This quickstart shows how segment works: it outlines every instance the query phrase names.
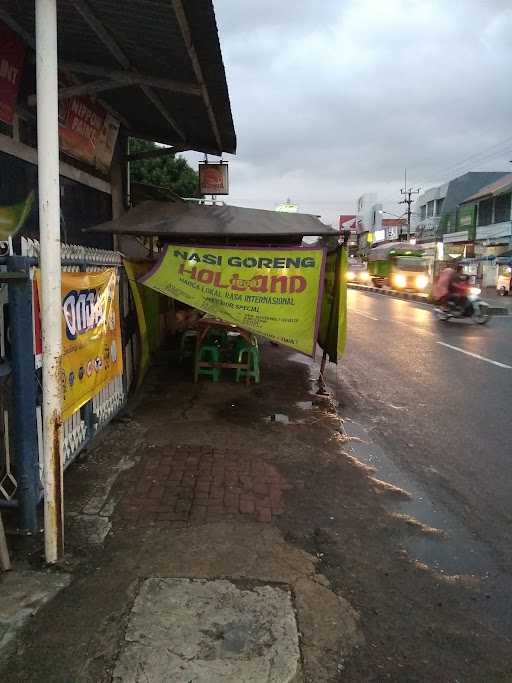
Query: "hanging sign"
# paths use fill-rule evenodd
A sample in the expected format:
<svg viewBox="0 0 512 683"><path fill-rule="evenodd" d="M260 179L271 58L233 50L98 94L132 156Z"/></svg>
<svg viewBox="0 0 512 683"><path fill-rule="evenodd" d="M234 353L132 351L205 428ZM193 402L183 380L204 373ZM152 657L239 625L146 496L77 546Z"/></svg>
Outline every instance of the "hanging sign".
<svg viewBox="0 0 512 683"><path fill-rule="evenodd" d="M199 187L200 194L221 195L225 195L229 194L228 172L228 163L222 163L212 164L210 163L199 163Z"/></svg>
<svg viewBox="0 0 512 683"><path fill-rule="evenodd" d="M167 245L159 262L140 282L159 292L240 327L310 355L314 354L319 319L325 250L296 248L264 249L182 246Z"/></svg>
<svg viewBox="0 0 512 683"><path fill-rule="evenodd" d="M0 21L0 121L12 126L21 78L25 53L25 45L19 38L10 28Z"/></svg>
<svg viewBox="0 0 512 683"><path fill-rule="evenodd" d="M74 272L62 272L62 329L63 351L61 377L64 395L63 412L64 419L70 416L91 399L112 380L122 374L123 370L119 304L119 291L116 268L110 268L103 271L90 273ZM40 308L38 295L40 280L40 271L36 270L34 285L34 319L36 364L42 350L41 345L39 312Z"/></svg>

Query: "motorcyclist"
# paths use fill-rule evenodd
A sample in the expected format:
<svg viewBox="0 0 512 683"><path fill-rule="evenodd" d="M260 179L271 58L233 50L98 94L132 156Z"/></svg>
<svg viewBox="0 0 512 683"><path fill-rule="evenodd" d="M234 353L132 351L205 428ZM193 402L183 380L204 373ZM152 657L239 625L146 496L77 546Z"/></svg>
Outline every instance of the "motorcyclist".
<svg viewBox="0 0 512 683"><path fill-rule="evenodd" d="M443 307L460 307L462 311L465 311L467 304L468 285L467 280L463 274L463 269L462 265L458 264L454 268L451 266L446 267L440 274L435 284L433 294L438 303Z"/></svg>

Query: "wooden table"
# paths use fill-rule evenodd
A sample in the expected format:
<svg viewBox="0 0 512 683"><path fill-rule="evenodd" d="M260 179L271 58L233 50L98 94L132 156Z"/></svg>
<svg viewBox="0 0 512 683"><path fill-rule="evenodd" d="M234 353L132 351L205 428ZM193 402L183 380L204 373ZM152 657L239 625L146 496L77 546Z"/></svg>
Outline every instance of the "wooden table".
<svg viewBox="0 0 512 683"><path fill-rule="evenodd" d="M252 334L249 332L235 325L214 317L206 316L198 321L195 326L199 331L197 340L194 367L194 382L198 383L199 371L200 368L238 369L246 370L246 384L250 385L250 377L249 373L250 367L250 356L247 363L227 362L220 362L214 363L203 361L199 361L199 352L203 342L212 329L221 329L226 331L235 333L245 339L248 343L252 344Z"/></svg>

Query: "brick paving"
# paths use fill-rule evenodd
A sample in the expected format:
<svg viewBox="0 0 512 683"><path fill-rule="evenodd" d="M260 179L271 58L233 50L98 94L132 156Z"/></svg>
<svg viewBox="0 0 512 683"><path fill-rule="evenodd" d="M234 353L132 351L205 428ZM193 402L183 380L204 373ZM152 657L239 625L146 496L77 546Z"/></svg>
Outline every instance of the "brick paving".
<svg viewBox="0 0 512 683"><path fill-rule="evenodd" d="M276 468L263 460L260 456L226 449L222 450L201 446L179 446L170 448L148 449L139 464L123 476L121 497L116 507L114 518L117 527L135 524L217 521L226 517L268 523L272 521L273 516L283 513L283 490L291 488Z"/></svg>

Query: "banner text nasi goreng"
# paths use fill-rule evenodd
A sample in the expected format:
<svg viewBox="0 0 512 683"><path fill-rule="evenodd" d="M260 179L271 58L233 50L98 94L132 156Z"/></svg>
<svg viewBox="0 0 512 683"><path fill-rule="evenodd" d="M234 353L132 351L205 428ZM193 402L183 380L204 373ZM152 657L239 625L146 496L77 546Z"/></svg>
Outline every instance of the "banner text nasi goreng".
<svg viewBox="0 0 512 683"><path fill-rule="evenodd" d="M323 280L324 250L299 248L273 249L227 248L167 245L161 259L155 268L140 280L145 286L234 324L310 355L314 354L319 316L320 291Z"/></svg>

